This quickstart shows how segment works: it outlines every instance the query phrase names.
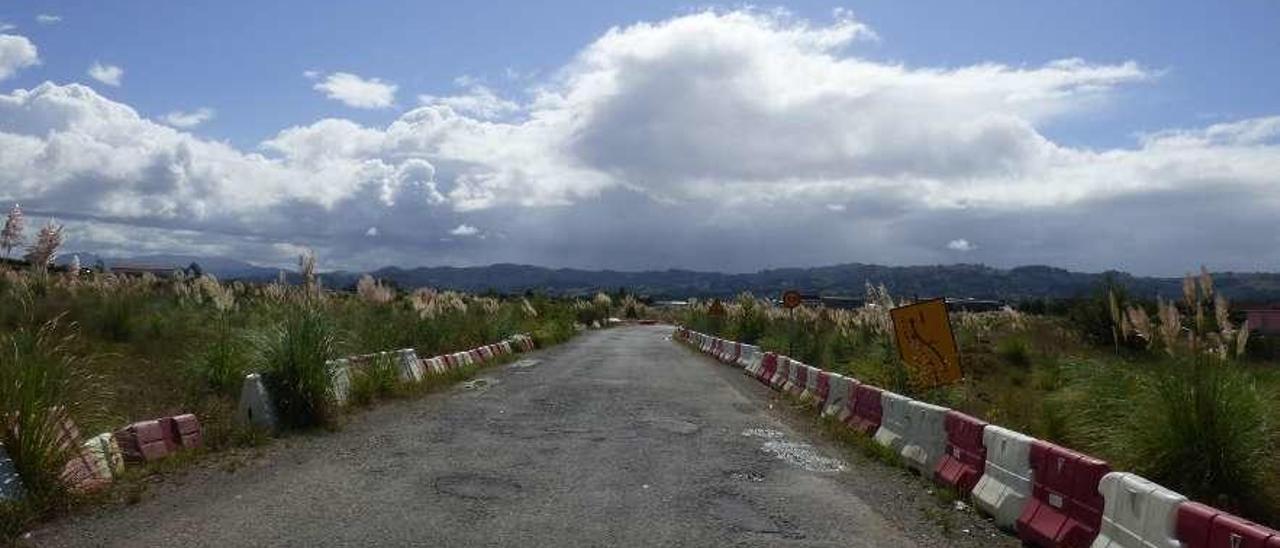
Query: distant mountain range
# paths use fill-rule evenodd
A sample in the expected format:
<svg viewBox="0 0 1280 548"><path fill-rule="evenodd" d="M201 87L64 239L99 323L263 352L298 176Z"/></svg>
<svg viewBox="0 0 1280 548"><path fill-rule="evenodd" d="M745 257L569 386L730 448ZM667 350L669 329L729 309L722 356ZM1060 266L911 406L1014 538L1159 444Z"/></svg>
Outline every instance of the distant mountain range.
<svg viewBox="0 0 1280 548"><path fill-rule="evenodd" d="M1108 275L1127 288L1134 296L1175 298L1181 295L1181 278L1139 277L1120 272L1085 273L1044 266L1027 266L1005 269L969 264L897 267L854 263L821 267L772 269L743 274L732 274L678 270L630 272L607 270L553 269L527 265L501 264L479 267L424 267L408 269L387 267L369 273L403 288L432 287L480 293L490 291L507 294L537 291L560 295L582 295L625 288L628 292L660 299L681 299L689 297L728 297L747 290L759 296L776 296L789 289L829 296L863 296L866 282L885 285L893 295L925 297L939 296L1010 300L1080 297L1092 293ZM102 258L108 266L127 264L182 268L194 263L223 280L267 281L277 278L279 270L228 258L173 255L154 255L128 258ZM1240 303L1280 302L1280 273L1214 273L1215 285L1223 294ZM352 287L363 272L336 271L321 274L326 286L338 288ZM80 253L81 264L89 267L100 258L91 254ZM289 271L289 279L296 280L297 274Z"/></svg>

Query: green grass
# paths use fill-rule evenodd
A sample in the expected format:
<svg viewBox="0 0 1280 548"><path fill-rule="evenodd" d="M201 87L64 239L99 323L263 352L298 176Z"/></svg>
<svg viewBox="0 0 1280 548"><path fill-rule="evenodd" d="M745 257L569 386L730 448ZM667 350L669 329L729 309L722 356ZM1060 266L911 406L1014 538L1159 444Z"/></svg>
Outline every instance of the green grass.
<svg viewBox="0 0 1280 548"><path fill-rule="evenodd" d="M22 328L0 337L0 440L22 480L25 493L24 504L4 510L0 521L6 529L27 521L30 517L65 505L69 487L61 476L62 467L79 449L79 440L64 436L63 424L74 416L84 416L98 411L101 389L85 361L68 351L75 332L53 320L33 329Z"/></svg>
<svg viewBox="0 0 1280 548"><path fill-rule="evenodd" d="M262 332L255 341L254 365L262 374L282 426L293 429L305 429L333 425L334 413L329 387L332 376L329 361L337 358L340 350L339 333L334 324L318 306L308 303L304 303L290 310L281 323Z"/></svg>
<svg viewBox="0 0 1280 548"><path fill-rule="evenodd" d="M369 362L358 367L352 367L350 399L353 405L366 406L370 405L379 399L384 399L394 396L401 385L399 373L398 360L394 354L387 353L374 356Z"/></svg>

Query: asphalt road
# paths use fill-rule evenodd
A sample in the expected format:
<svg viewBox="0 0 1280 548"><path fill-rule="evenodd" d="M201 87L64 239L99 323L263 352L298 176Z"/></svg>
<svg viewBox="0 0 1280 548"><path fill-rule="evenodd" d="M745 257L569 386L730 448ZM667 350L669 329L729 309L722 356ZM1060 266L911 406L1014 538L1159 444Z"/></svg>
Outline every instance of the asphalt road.
<svg viewBox="0 0 1280 548"><path fill-rule="evenodd" d="M26 542L42 546L355 546L378 545L463 546L888 546L1017 545L976 518L928 495L926 483L868 459L819 435L808 420L754 381L669 340L670 327L639 326L589 332L560 347L523 356L525 361L486 369L473 383L413 400L394 402L354 417L339 433L286 438L247 463L226 467L215 458L157 486L138 504L116 505L67 519L34 532Z"/></svg>

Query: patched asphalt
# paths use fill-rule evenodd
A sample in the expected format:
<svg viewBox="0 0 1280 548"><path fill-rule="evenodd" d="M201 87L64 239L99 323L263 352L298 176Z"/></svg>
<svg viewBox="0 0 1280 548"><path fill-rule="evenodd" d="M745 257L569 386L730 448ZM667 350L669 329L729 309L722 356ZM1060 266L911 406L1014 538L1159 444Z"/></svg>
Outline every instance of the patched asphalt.
<svg viewBox="0 0 1280 548"><path fill-rule="evenodd" d="M222 466L217 456L154 487L138 504L110 506L56 522L32 533L26 542L41 546L602 546L1017 546L1013 538L995 532L988 523L929 494L929 483L871 460L821 434L811 420L755 381L671 341L671 327L634 326L585 333L569 343L522 357L526 362L486 368L470 382L422 398L394 402L352 417L339 433L287 437L244 465Z"/></svg>

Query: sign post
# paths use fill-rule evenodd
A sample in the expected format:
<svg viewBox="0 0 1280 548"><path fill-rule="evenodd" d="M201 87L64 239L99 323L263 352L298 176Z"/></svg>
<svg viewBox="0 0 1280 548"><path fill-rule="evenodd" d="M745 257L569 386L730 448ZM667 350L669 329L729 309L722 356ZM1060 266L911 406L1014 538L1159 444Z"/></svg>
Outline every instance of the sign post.
<svg viewBox="0 0 1280 548"><path fill-rule="evenodd" d="M896 341L900 357L908 368L915 383L921 388L930 388L959 381L963 374L959 364L959 352L949 321L945 300L938 298L892 309L890 313L893 321Z"/></svg>
<svg viewBox="0 0 1280 548"><path fill-rule="evenodd" d="M798 291L792 290L788 290L782 294L782 305L789 310L789 329L790 335L788 338L788 356L794 356L794 347L795 331L796 327L794 321L794 309L802 304L802 296Z"/></svg>

